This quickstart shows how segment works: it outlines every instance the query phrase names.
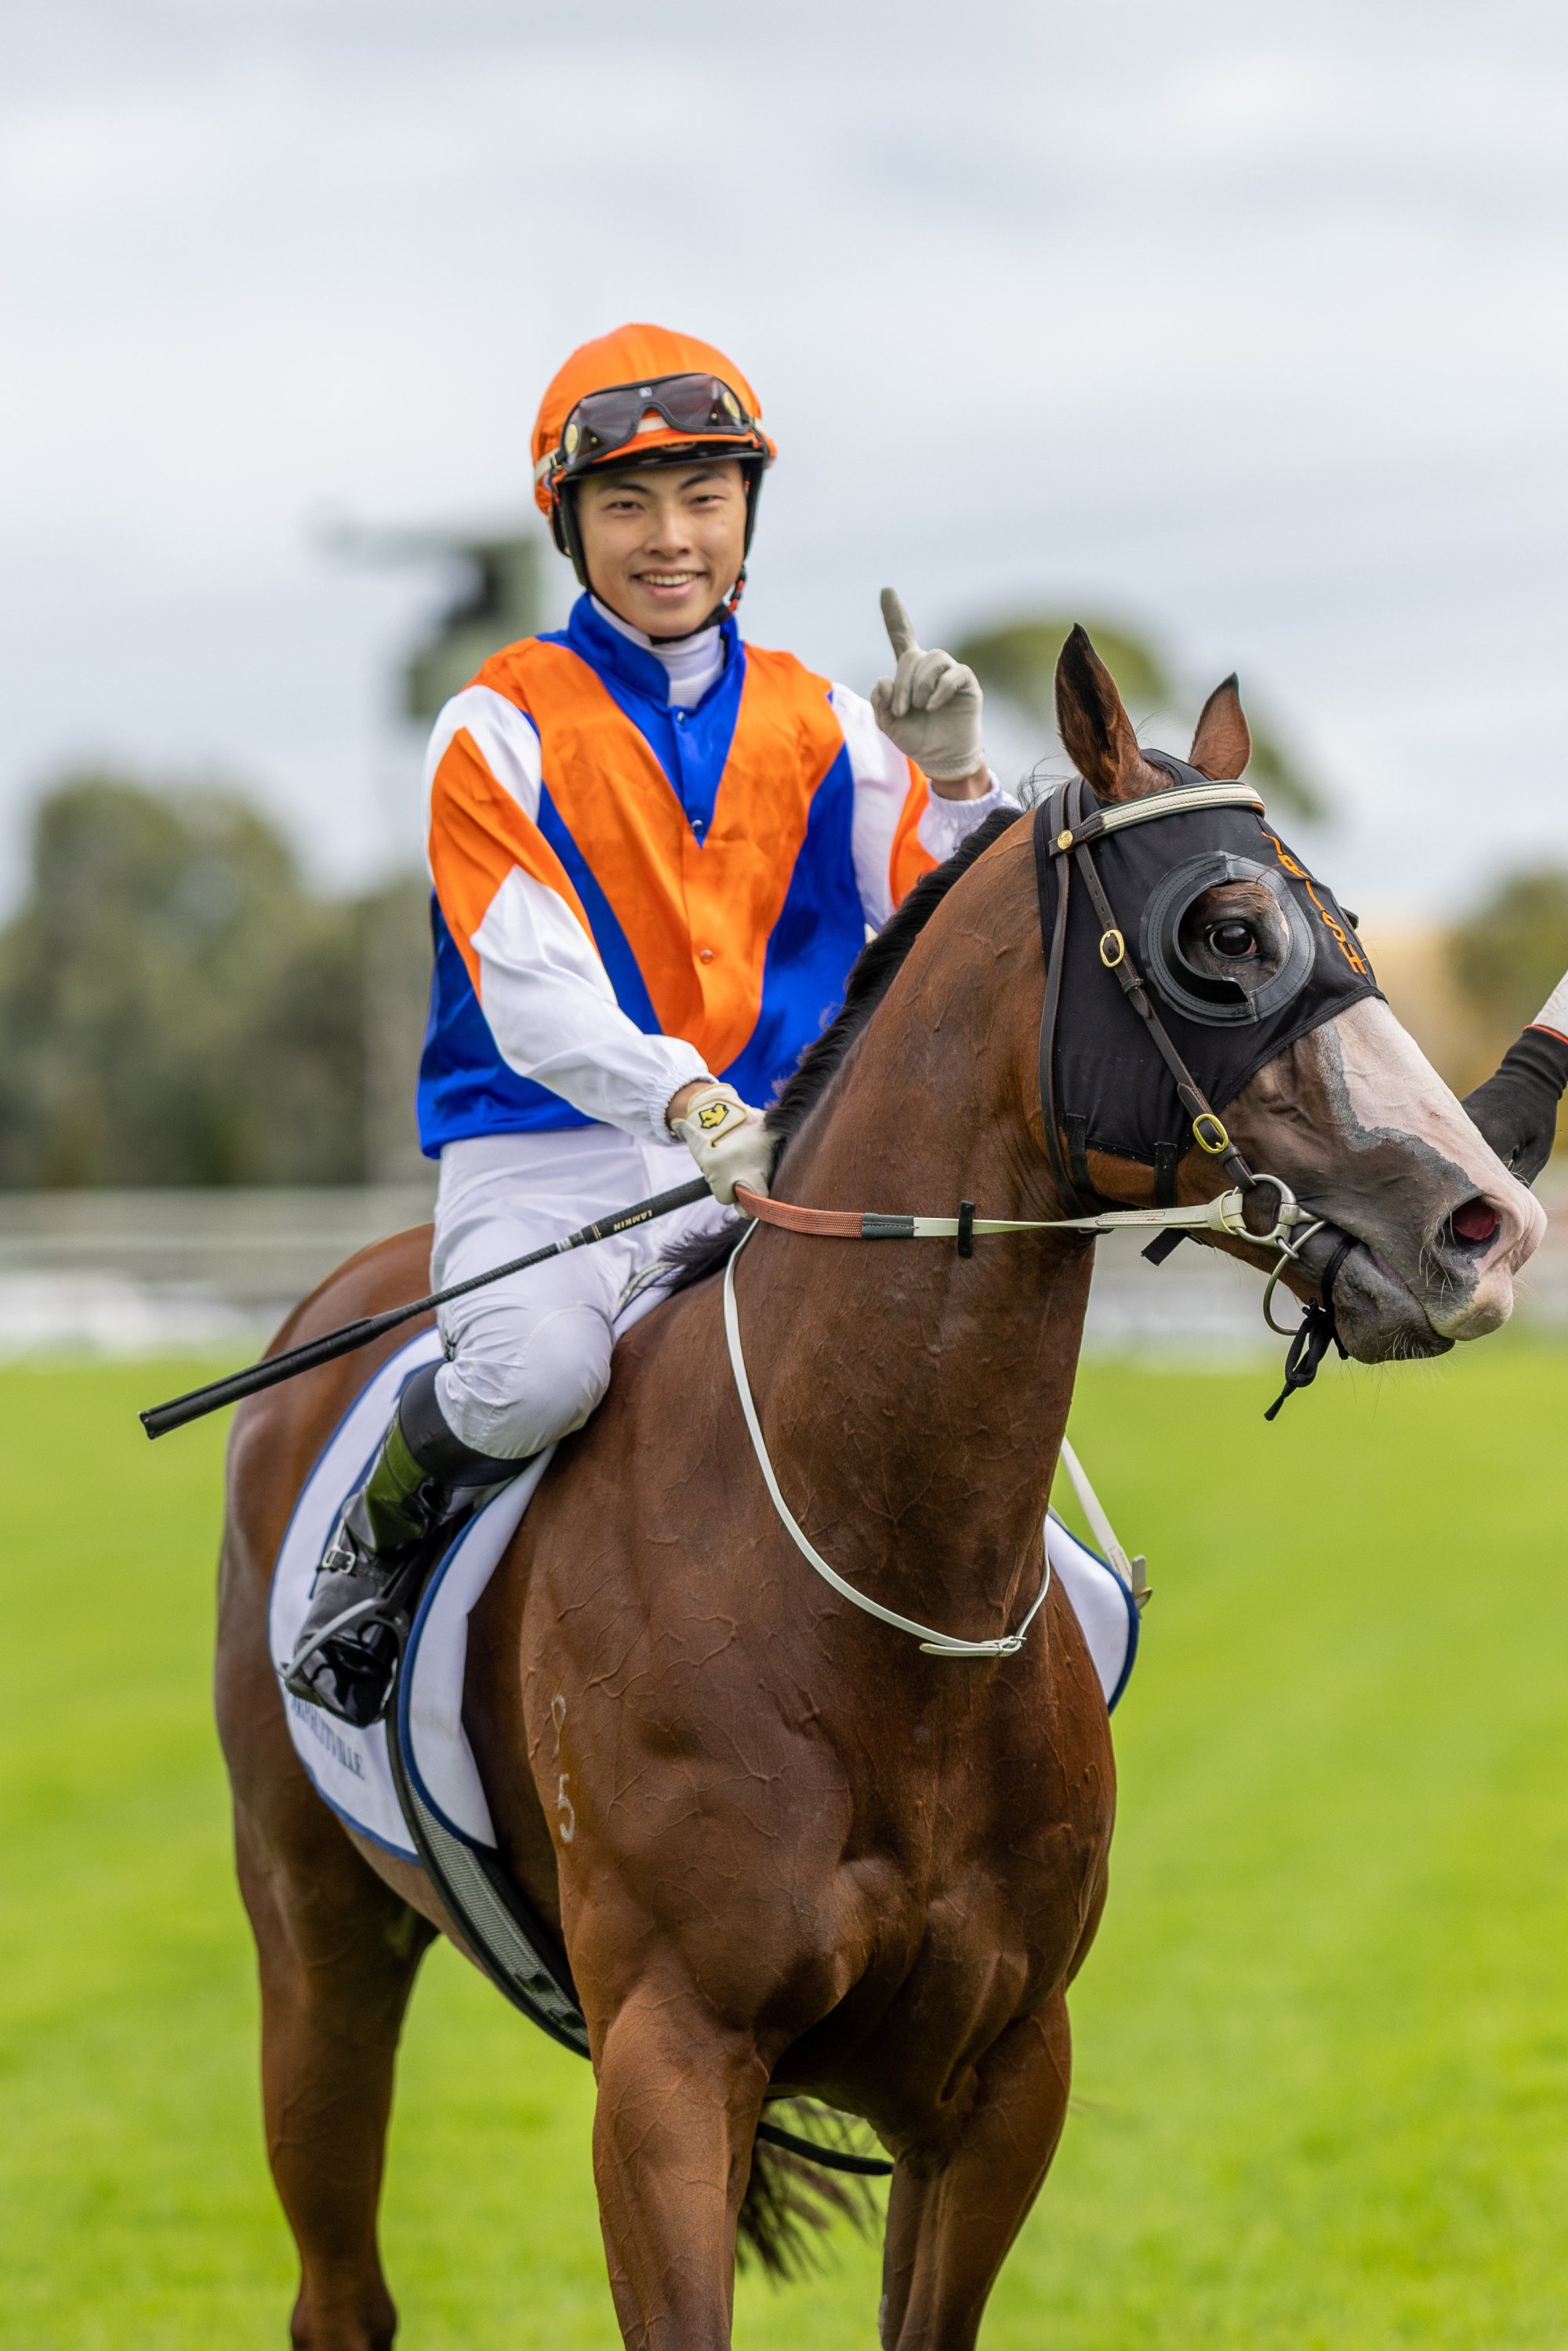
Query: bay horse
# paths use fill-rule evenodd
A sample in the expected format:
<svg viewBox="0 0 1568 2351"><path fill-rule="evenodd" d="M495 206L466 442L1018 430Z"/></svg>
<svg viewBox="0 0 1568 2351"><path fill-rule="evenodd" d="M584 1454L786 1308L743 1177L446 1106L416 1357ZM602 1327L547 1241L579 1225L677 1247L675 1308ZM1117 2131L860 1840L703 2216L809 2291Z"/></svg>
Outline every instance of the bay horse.
<svg viewBox="0 0 1568 2351"><path fill-rule="evenodd" d="M884 2351L964 2351L1057 2147L1070 2090L1068 1993L1104 1902L1115 1783L1104 1701L1071 1608L1054 1584L1023 1649L1009 1657L938 1657L854 1610L810 1573L768 1501L743 1426L713 1277L691 1280L622 1340L607 1401L559 1453L474 1616L465 1712L505 1862L570 1958L598 2075L593 2160L611 2283L624 2342L643 2351L719 2351L730 2342L737 2221L766 2152L754 2143L765 2095L785 2086L868 2122L893 2159L879 2329ZM1093 1244L1071 1231L986 1240L967 1259L939 1244L854 1248L758 1226L733 1276L758 1413L789 1508L840 1573L896 1610L976 1639L1007 1632L1038 1588L1044 1516L1080 1350ZM255 1398L235 1418L222 1561L216 1707L234 1790L238 1874L259 1952L267 2150L302 2264L292 2339L300 2351L382 2351L396 2324L377 2248L377 2205L399 2028L422 1953L438 1931L462 1941L422 1871L353 1833L319 1798L291 1748L266 1634L268 1580L292 1503L332 1426L392 1342ZM1029 818L1001 819L919 887L856 966L843 1012L805 1059L772 1115L784 1144L774 1191L796 1204L1046 1218L1064 1213L1050 1172L1036 1065L1045 977ZM1230 1136L1356 1242L1334 1289L1341 1339L1362 1361L1432 1353L1497 1327L1543 1221L1376 996L1298 1037L1228 1104ZM1103 805L1171 789L1143 755L1109 675L1077 632L1057 674L1065 748ZM295 1312L279 1345L420 1291L430 1236L414 1231L362 1252ZM1205 776L1240 776L1248 735L1232 680L1209 698L1191 753ZM1091 1149L1086 1171L1103 1199L1148 1201L1150 1170ZM1215 1162L1189 1150L1176 1172L1181 1199L1216 1195ZM1252 904L1243 882L1213 892L1208 922Z"/></svg>

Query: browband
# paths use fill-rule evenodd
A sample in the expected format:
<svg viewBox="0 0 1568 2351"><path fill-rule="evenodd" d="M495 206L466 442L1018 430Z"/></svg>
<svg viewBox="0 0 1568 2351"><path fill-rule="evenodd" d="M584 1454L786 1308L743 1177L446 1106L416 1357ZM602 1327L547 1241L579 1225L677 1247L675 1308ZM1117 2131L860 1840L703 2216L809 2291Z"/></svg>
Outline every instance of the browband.
<svg viewBox="0 0 1568 2351"><path fill-rule="evenodd" d="M1052 854L1063 854L1117 830L1163 817L1218 807L1242 807L1264 813L1264 802L1251 785L1240 781L1177 788L1157 792L1141 799L1098 810L1076 826L1060 831L1050 844Z"/></svg>

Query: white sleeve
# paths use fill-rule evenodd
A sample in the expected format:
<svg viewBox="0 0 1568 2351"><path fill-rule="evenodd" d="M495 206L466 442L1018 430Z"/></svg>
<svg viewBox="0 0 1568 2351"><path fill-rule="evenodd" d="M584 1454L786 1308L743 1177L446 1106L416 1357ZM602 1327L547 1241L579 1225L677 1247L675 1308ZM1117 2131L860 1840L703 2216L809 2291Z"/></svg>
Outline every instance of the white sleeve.
<svg viewBox="0 0 1568 2351"><path fill-rule="evenodd" d="M470 686L446 705L435 726L427 763L429 862L444 916L474 976L481 1008L502 1059L518 1074L548 1087L584 1114L650 1140L669 1142L664 1109L681 1086L708 1074L704 1056L684 1040L643 1033L619 1006L597 948L576 912L549 877L559 867L537 827L542 773L538 734L524 712L488 687Z"/></svg>
<svg viewBox="0 0 1568 2351"><path fill-rule="evenodd" d="M855 878L864 916L872 929L881 928L894 910L892 853L913 785L924 785L925 800L915 834L923 850L938 864L951 855L987 816L1015 802L992 780L988 793L972 800L948 800L933 792L907 758L879 728L870 702L847 687L834 684L830 697L843 731L855 785L852 848Z"/></svg>
<svg viewBox="0 0 1568 2351"><path fill-rule="evenodd" d="M1546 1029L1568 1040L1568 974L1564 974L1531 1026Z"/></svg>
<svg viewBox="0 0 1568 2351"><path fill-rule="evenodd" d="M917 836L922 845L940 863L954 853L987 817L1002 809L1012 810L1018 805L1012 795L999 786L993 772L988 769L990 778L989 789L982 796L960 800L946 799L929 789L928 803L921 817Z"/></svg>

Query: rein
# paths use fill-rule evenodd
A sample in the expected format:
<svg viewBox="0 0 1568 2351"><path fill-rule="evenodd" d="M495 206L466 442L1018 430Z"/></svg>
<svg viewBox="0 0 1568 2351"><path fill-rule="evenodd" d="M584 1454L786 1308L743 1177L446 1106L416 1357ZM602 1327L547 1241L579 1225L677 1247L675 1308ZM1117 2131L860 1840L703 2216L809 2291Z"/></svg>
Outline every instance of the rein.
<svg viewBox="0 0 1568 2351"><path fill-rule="evenodd" d="M723 1302L726 1338L742 1412L763 1480L780 1521L802 1556L832 1589L867 1614L915 1638L925 1654L950 1658L998 1658L1016 1656L1047 1597L1051 1579L1049 1554L1042 1541L1042 1575L1039 1591L1015 1631L988 1640L973 1641L938 1631L885 1607L844 1580L813 1546L788 1506L770 1459L746 1367L734 1284L734 1265L760 1222L780 1220L759 1216L747 1228L726 1261ZM1089 1523L1108 1561L1142 1609L1149 1593L1141 1555L1130 1561L1073 1450L1064 1437L1059 1452Z"/></svg>
<svg viewBox="0 0 1568 2351"><path fill-rule="evenodd" d="M935 1217L816 1209L778 1200L737 1183L735 1202L753 1221L808 1237L862 1240L891 1239L954 1239L962 1257L973 1254L967 1244L977 1238L1032 1231L1072 1231L1097 1233L1133 1228L1180 1233L1211 1230L1265 1248L1285 1247L1295 1227L1310 1218L1283 1180L1267 1175L1251 1177L1253 1186L1272 1186L1279 1197L1274 1225L1259 1234L1244 1221L1245 1194L1234 1187L1208 1201L1173 1207L1108 1211L1061 1219L998 1219L978 1217L971 1202L963 1202L956 1217Z"/></svg>
<svg viewBox="0 0 1568 2351"><path fill-rule="evenodd" d="M863 1612L916 1639L925 1653L949 1658L1009 1657L1022 1647L1028 1628L1046 1599L1051 1581L1049 1559L1042 1547L1043 1571L1039 1593L1016 1631L990 1639L974 1642L939 1632L883 1606L841 1577L811 1543L789 1508L772 1466L753 1397L744 1359L734 1286L734 1264L756 1231L756 1223L749 1226L726 1262L723 1294L725 1331L739 1402L761 1474L779 1520L803 1557L833 1590Z"/></svg>

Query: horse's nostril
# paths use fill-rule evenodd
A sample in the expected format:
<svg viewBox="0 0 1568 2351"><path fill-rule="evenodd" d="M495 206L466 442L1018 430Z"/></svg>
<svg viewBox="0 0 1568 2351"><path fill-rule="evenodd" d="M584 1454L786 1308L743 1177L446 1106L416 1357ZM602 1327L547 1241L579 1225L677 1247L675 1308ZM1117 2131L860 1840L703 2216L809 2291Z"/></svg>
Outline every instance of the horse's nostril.
<svg viewBox="0 0 1568 2351"><path fill-rule="evenodd" d="M1470 1251L1485 1246L1495 1238L1500 1228L1500 1217L1490 1204L1478 1196L1461 1205L1448 1218L1448 1234L1458 1245Z"/></svg>

